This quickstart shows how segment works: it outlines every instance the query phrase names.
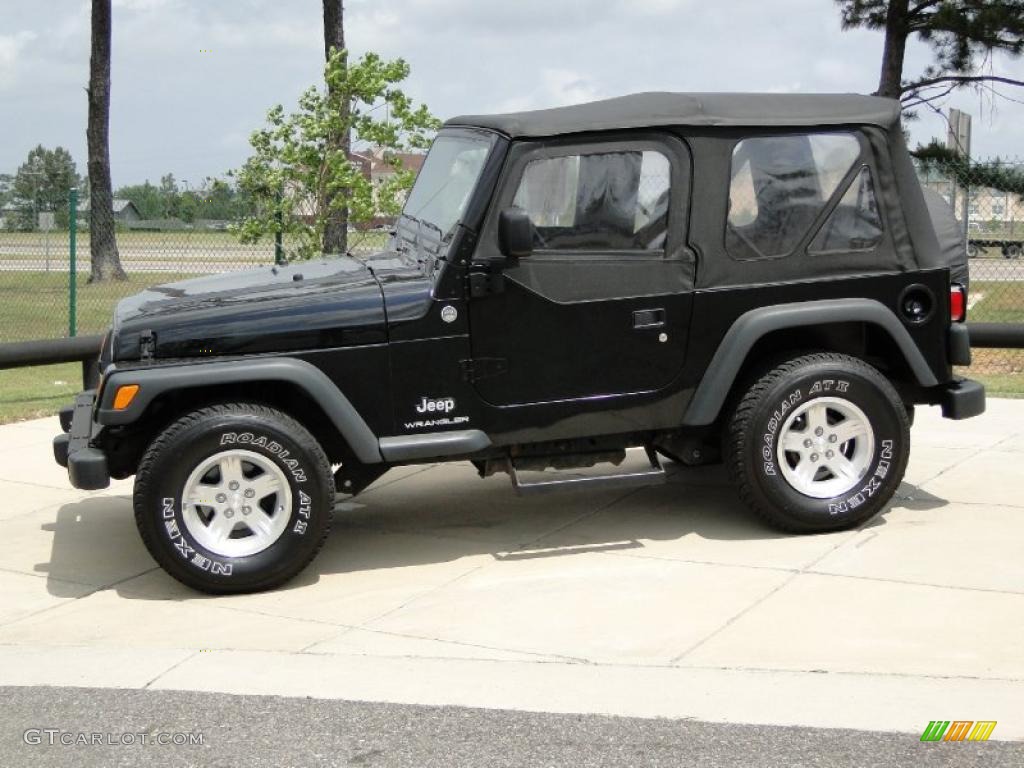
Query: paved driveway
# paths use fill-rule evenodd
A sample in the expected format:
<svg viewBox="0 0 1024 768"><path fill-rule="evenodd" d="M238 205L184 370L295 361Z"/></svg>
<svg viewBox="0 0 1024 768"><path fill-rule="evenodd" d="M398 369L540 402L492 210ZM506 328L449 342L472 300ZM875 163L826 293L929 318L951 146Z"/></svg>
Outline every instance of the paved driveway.
<svg viewBox="0 0 1024 768"><path fill-rule="evenodd" d="M920 408L908 478L889 512L858 531L810 537L783 536L766 529L744 512L719 468L676 470L666 487L518 499L505 478L478 479L469 464L395 470L357 500L339 505L331 538L313 566L289 587L264 595L212 598L192 593L156 569L134 531L128 481L96 494L74 491L49 454L55 418L0 428L0 685L54 685L193 690L649 717L696 718L709 721L921 732L930 720L998 720L993 739L1024 739L1024 423L1024 401L992 400L986 416L956 425Z"/></svg>

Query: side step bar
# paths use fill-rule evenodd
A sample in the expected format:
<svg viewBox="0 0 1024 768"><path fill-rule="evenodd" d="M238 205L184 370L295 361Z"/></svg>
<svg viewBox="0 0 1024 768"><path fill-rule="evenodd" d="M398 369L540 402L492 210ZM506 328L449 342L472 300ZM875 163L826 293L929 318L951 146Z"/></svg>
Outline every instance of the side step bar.
<svg viewBox="0 0 1024 768"><path fill-rule="evenodd" d="M558 479L530 482L521 482L513 460L508 459L508 471L516 494L522 496L543 494L563 490L602 488L618 488L652 486L666 482L666 474L654 449L647 446L645 450L650 464L650 469L639 471L596 476L575 477L568 479Z"/></svg>

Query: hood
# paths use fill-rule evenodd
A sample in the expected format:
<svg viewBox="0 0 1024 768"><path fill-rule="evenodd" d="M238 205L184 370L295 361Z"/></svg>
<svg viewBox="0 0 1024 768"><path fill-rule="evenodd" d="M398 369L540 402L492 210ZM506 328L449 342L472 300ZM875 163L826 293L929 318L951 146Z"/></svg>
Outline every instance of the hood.
<svg viewBox="0 0 1024 768"><path fill-rule="evenodd" d="M327 348L386 342L387 335L384 302L380 283L367 263L346 256L198 278L157 286L125 299L117 305L114 320L114 361L139 359L142 339L155 358L203 357ZM380 254L387 259L395 254Z"/></svg>

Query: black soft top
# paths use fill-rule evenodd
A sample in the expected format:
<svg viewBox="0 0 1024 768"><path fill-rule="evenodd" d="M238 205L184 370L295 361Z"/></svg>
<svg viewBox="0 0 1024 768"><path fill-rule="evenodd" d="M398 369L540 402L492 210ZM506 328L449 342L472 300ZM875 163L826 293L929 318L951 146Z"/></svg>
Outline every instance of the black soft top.
<svg viewBox="0 0 1024 768"><path fill-rule="evenodd" d="M663 126L784 127L789 126L874 125L888 130L899 124L900 106L897 100L852 94L797 94L691 93L649 92L558 108L494 115L460 116L446 121L445 127L478 127L496 130L512 138L553 136L578 132Z"/></svg>

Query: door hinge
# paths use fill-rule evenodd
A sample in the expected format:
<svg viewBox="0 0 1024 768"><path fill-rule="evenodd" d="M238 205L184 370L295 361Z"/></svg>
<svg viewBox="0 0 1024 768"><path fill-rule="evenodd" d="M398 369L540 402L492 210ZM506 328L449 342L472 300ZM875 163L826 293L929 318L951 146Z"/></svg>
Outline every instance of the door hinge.
<svg viewBox="0 0 1024 768"><path fill-rule="evenodd" d="M468 277L469 294L471 298L479 298L489 295L504 292L504 276L502 272L503 263L475 262L471 265Z"/></svg>
<svg viewBox="0 0 1024 768"><path fill-rule="evenodd" d="M476 358L459 361L462 370L463 380L471 382L476 381L481 379L507 373L508 369L508 363L507 359L501 358Z"/></svg>

